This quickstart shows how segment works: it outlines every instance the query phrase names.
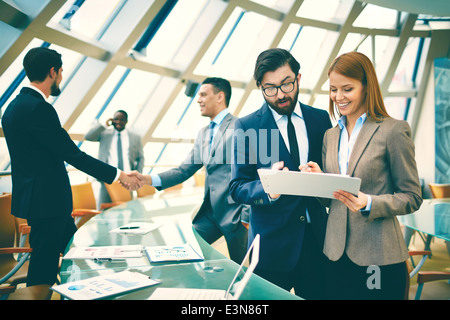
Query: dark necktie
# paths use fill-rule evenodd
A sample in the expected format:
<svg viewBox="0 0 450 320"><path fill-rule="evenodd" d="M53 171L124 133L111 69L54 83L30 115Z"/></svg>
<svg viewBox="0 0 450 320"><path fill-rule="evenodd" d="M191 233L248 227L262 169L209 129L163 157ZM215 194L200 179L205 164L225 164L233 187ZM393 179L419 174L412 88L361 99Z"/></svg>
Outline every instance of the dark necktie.
<svg viewBox="0 0 450 320"><path fill-rule="evenodd" d="M290 154L296 168L296 169L299 167L300 163L300 158L298 145L296 136L295 129L291 120L292 115L288 115L288 123L287 127L289 144L290 148Z"/></svg>
<svg viewBox="0 0 450 320"><path fill-rule="evenodd" d="M211 150L212 143L214 135L214 128L216 124L216 123L211 121L209 125L209 150Z"/></svg>
<svg viewBox="0 0 450 320"><path fill-rule="evenodd" d="M117 143L118 161L118 169L123 170L123 157L122 148L121 135L119 131L117 139Z"/></svg>

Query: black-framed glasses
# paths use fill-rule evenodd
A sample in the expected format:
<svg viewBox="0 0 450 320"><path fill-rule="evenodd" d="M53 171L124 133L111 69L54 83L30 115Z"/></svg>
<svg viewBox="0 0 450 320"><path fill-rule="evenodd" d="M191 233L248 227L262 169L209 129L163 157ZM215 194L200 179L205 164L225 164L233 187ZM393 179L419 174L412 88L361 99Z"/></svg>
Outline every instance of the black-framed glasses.
<svg viewBox="0 0 450 320"><path fill-rule="evenodd" d="M266 96L271 97L276 96L278 93L278 89L279 89L284 93L289 93L293 91L295 87L295 85L296 79L292 82L285 83L279 86L275 86L267 87L265 88L261 86L262 88L262 90Z"/></svg>

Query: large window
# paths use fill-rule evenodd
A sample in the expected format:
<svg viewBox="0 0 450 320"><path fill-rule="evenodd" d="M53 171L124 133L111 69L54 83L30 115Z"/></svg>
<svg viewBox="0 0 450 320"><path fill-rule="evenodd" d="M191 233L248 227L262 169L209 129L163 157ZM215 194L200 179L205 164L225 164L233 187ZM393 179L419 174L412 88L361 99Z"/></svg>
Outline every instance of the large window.
<svg viewBox="0 0 450 320"><path fill-rule="evenodd" d="M422 80L433 27L439 23L439 29L450 30L447 22L418 19L413 26L407 24L408 13L352 0L250 0L234 1L212 0L165 0L143 1L103 0L33 1L17 0L14 7L19 17L24 12L33 22L32 26L25 20L18 23L13 19L0 21L3 39L0 43L0 84L1 113L27 81L23 74L22 61L24 55L31 47L47 45L63 54L64 74L61 97L49 100L55 107L65 128L87 153L96 155L97 143L84 142L82 138L95 120L104 123L119 109L127 110L129 117L128 127L141 135L145 144L146 170L158 170L177 164L189 151L199 129L208 123L208 119L201 117L196 98L186 96L185 91L188 80L200 83L208 76L224 77L231 81L233 88L230 111L238 116L244 116L258 109L264 101L252 78L256 57L260 52L272 46L278 46L291 51L301 64L300 98L303 102L328 111L328 92L327 69L330 62L340 53L355 50L365 53L375 64L389 113L397 118L408 118L416 107L419 85ZM4 136L0 133L0 168L7 168L10 163Z"/></svg>

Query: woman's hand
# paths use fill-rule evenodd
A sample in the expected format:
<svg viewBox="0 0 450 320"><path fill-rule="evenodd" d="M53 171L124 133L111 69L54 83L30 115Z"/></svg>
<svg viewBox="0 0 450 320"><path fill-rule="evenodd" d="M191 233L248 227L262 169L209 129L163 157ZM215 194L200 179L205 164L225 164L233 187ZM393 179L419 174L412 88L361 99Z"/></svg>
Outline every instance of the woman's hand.
<svg viewBox="0 0 450 320"><path fill-rule="evenodd" d="M336 199L344 203L352 212L356 212L366 207L368 202L368 199L367 195L361 192L358 193L358 196L354 196L353 194L340 190L337 191L333 193L333 195Z"/></svg>

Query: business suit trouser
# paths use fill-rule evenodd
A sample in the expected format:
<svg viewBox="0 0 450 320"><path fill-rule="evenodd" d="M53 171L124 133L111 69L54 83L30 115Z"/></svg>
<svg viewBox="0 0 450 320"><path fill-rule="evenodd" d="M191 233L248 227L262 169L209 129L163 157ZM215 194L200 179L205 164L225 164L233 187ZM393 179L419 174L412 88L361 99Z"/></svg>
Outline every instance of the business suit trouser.
<svg viewBox="0 0 450 320"><path fill-rule="evenodd" d="M299 259L297 263L292 270L288 271L272 270L267 270L257 265L255 273L267 280L288 291L294 289L295 294L300 297L305 299L312 300L326 299L327 295L325 282L326 280L325 273L327 270L328 259L323 253L320 243L316 238L311 224L306 224L303 242Z"/></svg>
<svg viewBox="0 0 450 320"><path fill-rule="evenodd" d="M43 219L26 219L31 228L30 239L30 246L32 249L27 278L27 286L42 284L52 285L56 282L58 270L60 254L65 252L66 247L70 242L77 229L75 225L74 220L70 215L63 217Z"/></svg>
<svg viewBox="0 0 450 320"><path fill-rule="evenodd" d="M409 276L405 262L381 266L359 266L352 262L345 253L338 261L329 263L330 270L327 276L328 280L327 283L329 295L329 299L336 300L404 300Z"/></svg>

